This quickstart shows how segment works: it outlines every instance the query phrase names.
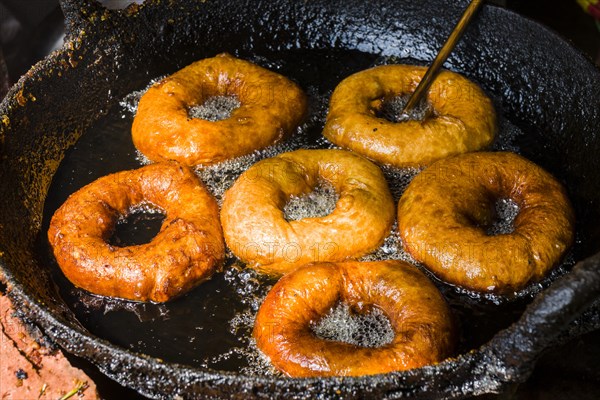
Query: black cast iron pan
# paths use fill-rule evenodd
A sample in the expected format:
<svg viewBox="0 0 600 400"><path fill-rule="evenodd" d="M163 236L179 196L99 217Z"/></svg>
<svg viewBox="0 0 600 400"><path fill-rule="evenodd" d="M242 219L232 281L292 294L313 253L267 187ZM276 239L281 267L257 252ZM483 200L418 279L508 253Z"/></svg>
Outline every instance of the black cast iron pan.
<svg viewBox="0 0 600 400"><path fill-rule="evenodd" d="M580 263L536 296L516 323L501 331L482 347L439 364L407 372L360 378L292 379L250 376L172 363L125 349L91 334L77 319L58 292L49 267L39 252L39 242L45 235L42 226L45 198L59 163L78 138L131 91L140 89L139 74L152 78L173 71L197 59L224 51L254 53L302 50L351 51L429 62L465 6L464 2L384 0L369 1L281 0L277 2L196 0L154 0L119 11L108 11L94 1L63 0L69 33L64 47L34 67L14 86L1 106L0 256L2 270L7 277L13 299L23 316L69 352L91 360L108 376L153 398L194 397L213 398L457 398L499 391L528 377L538 356L547 347L600 327L600 158L600 71L569 45L544 28L503 9L487 6L446 65L477 81L498 100L505 116L527 133L523 154L552 172L566 184L577 213L579 242L575 256Z"/></svg>

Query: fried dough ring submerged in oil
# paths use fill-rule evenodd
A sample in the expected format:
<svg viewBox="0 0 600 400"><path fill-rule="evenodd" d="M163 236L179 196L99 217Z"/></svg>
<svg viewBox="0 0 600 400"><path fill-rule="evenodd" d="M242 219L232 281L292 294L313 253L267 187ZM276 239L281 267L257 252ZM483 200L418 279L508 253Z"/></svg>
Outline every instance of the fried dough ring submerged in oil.
<svg viewBox="0 0 600 400"><path fill-rule="evenodd" d="M189 169L176 163L157 163L135 170L119 172L100 178L72 194L53 216L48 233L48 237L58 264L68 279L77 286L96 294L139 301L163 302L188 291L210 277L221 264L224 257L224 242L218 216L218 206L214 199ZM150 243L134 246L116 247L107 243L119 217L127 214L132 207L141 204L147 204L157 207L166 214L160 231Z"/></svg>
<svg viewBox="0 0 600 400"><path fill-rule="evenodd" d="M399 96L412 94L426 71L425 67L402 65L384 65L356 73L343 80L333 92L323 135L335 144L354 151L379 163L402 167L424 167L435 161L451 155L480 150L491 144L495 136L496 124L495 112L491 101L476 84L456 73L444 71L436 78L428 92L427 101L433 109L433 114L422 121L412 120L401 122L392 122L376 116L383 103Z"/></svg>
<svg viewBox="0 0 600 400"><path fill-rule="evenodd" d="M356 376L385 373L410 369L436 363L451 355L455 344L455 333L450 310L441 294L429 279L416 268L402 261L382 261L374 262L319 263L301 267L280 279L267 295L257 314L253 335L260 350L267 355L277 369L292 377L341 376ZM388 318L394 331L394 337L391 343L378 348L369 348L318 338L310 328L340 302L346 303L352 308L360 310L371 307L378 307Z"/></svg>
<svg viewBox="0 0 600 400"><path fill-rule="evenodd" d="M261 161L243 173L225 195L221 213L221 220L227 244L236 256L254 268L275 276L284 274L301 265L317 261L338 261L360 257L377 248L390 231L394 218L394 203L383 174L377 166L362 157L343 150L298 150ZM321 217L287 221L284 216L283 208L291 196L300 196L311 192L322 180L332 185L340 197L332 214Z"/></svg>
<svg viewBox="0 0 600 400"><path fill-rule="evenodd" d="M513 153L467 153L466 154L438 161L418 175L410 184L400 200L398 210L399 231L407 251L442 280L476 291L506 294L522 289L529 283L541 280L548 271L559 262L563 254L573 241L574 214L564 189L551 175L533 163ZM485 230L495 219L494 204L499 199L512 199L519 207L519 212L514 221L514 232L490 236Z"/></svg>
<svg viewBox="0 0 600 400"><path fill-rule="evenodd" d="M141 98L132 128L132 137L136 148L152 161L174 160L189 166L212 164L247 154L275 143L290 133L301 123L307 112L307 97L296 84L283 76L246 61L238 59L227 54L221 54L215 57L198 61L169 76L150 88ZM235 96L241 104L227 119L216 121L189 117L189 109L202 104L208 99L217 96Z"/></svg>

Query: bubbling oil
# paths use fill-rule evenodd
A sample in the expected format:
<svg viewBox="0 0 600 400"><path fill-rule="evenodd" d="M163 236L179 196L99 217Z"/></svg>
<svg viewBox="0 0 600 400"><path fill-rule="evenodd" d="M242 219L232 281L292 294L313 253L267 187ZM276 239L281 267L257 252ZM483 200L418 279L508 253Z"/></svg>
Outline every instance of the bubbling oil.
<svg viewBox="0 0 600 400"><path fill-rule="evenodd" d="M234 110L238 109L242 104L236 96L213 96L208 98L201 104L193 106L188 109L188 116L191 118L195 118L213 122L221 121L230 118Z"/></svg>
<svg viewBox="0 0 600 400"><path fill-rule="evenodd" d="M272 285L253 269L245 268L235 261L225 269L223 276L228 285L230 285L236 298L244 307L233 315L228 322L229 333L239 339L236 344L225 351L209 357L200 357L199 365L206 368L214 368L225 361L239 359L245 360L239 372L254 375L260 375L281 376L281 373L274 368L266 356L256 347L256 342L252 336L256 315L260 307Z"/></svg>
<svg viewBox="0 0 600 400"><path fill-rule="evenodd" d="M310 218L325 217L333 212L339 199L339 196L334 187L328 182L322 181L310 192L301 196L292 196L285 205L283 210L284 214L284 218L288 221L298 220L306 218Z"/></svg>
<svg viewBox="0 0 600 400"><path fill-rule="evenodd" d="M121 117L123 119L127 118L128 115L135 115L141 98L146 91L153 86L163 80L166 76L163 75L150 80L146 87L140 90L134 91L124 97L119 103L122 110Z"/></svg>
<svg viewBox="0 0 600 400"><path fill-rule="evenodd" d="M259 277L256 272L240 265L232 253L228 251L229 262L233 264L224 273L225 281L231 285L238 300L244 307L236 312L229 320L229 332L239 338L238 344L219 354L197 359L200 365L207 368L216 368L227 360L244 359L240 372L255 375L281 375L270 363L267 357L260 352L251 334L257 312L270 286L261 286ZM258 161L286 152L302 148L340 148L321 136L307 140L307 132L324 125L330 91L322 94L314 87L308 87L309 100L309 119L288 139L269 147L238 158L207 166L200 165L195 168L196 173L215 197L220 205L226 192L240 175ZM395 332L383 311L376 307L364 314L354 313L347 304L339 303L312 327L313 333L322 339L338 341L362 347L379 347L391 343ZM291 197L284 207L284 217L288 220L327 216L333 211L340 196L328 182L321 182L309 194ZM427 272L404 248L396 222L379 248L364 257L360 261L400 260L417 266ZM394 200L397 202L412 180L422 169L381 166ZM514 143L522 132L502 118L499 122L499 131L492 150L515 150ZM498 202L497 218L493 232L506 232L516 215L514 207L510 207L510 201ZM384 102L379 117L391 120L399 116L407 100L407 96L400 96ZM123 103L125 112L135 112L135 99L142 95L143 90L130 95L128 101ZM422 104L409 118L419 120L432 112L427 104ZM219 119L226 114L221 112L221 103L209 115L201 114L202 119ZM141 162L146 163L143 155L139 155ZM230 102L229 107L233 109L234 104Z"/></svg>
<svg viewBox="0 0 600 400"><path fill-rule="evenodd" d="M199 165L193 168L196 174L215 198L220 206L226 191L231 187L241 174L253 165L261 160L273 157L279 154L296 150L304 147L305 138L302 134L303 127L299 127L293 135L280 142L262 149L256 150L252 153L228 160L212 165Z"/></svg>
<svg viewBox="0 0 600 400"><path fill-rule="evenodd" d="M382 245L374 251L360 258L360 261L373 261L396 260L403 261L415 265L420 265L420 263L413 258L404 248L399 232L397 222L395 222L392 227L391 231L387 237L383 241Z"/></svg>
<svg viewBox="0 0 600 400"><path fill-rule="evenodd" d="M387 165L382 166L382 171L385 177L394 200L397 202L400 198L408 186L417 174L422 171L422 169L410 167L408 168L400 168Z"/></svg>
<svg viewBox="0 0 600 400"><path fill-rule="evenodd" d="M519 213L520 208L514 200L509 198L504 198L502 199L498 199L495 203L495 219L491 225L486 230L486 234L490 236L509 234L513 233L515 228L514 226L514 222Z"/></svg>
<svg viewBox="0 0 600 400"><path fill-rule="evenodd" d="M340 302L335 306L312 327L313 333L320 339L345 343L359 347L372 348L382 347L393 342L395 336L395 332L386 314L379 307L373 307L366 312L356 312L346 303Z"/></svg>
<svg viewBox="0 0 600 400"><path fill-rule="evenodd" d="M404 112L404 108L410 99L410 95L403 95L399 96L395 96L389 99L384 99L380 108L376 110L375 114L377 117L385 119L391 122L398 123L409 121L422 121L434 113L434 110L430 103L426 101L422 101L413 108L407 112Z"/></svg>
<svg viewBox="0 0 600 400"><path fill-rule="evenodd" d="M63 295L83 325L95 335L125 348L173 362L219 370L240 372L258 376L279 375L256 347L252 334L256 314L274 281L246 267L228 251L223 271L215 273L211 279L183 297L165 304L136 303L90 295L74 287L58 272L56 279ZM354 52L329 50L322 52L302 50L298 54L291 51L266 56L244 57L296 80L304 88L309 100L308 120L287 138L272 146L235 159L208 166L198 166L194 170L220 204L225 193L243 172L260 160L298 149L324 149L339 148L322 136L330 96L337 83L350 74L373 66L401 61L416 64L418 60L401 60ZM97 177L120 169L130 169L151 162L140 154L136 156L130 137L131 121L136 112L139 99L149 87L163 78L159 77L149 83L139 82L142 89L131 93L120 102L121 107L90 128L63 160L49 194L58 193L45 214L46 221L70 193ZM503 304L494 304L490 307L477 296L432 279L445 296L462 326L463 341L459 351L467 351L485 342L500 329L510 325L520 314L520 310L501 308ZM336 340L354 340L357 345L383 345L390 337L389 320L375 307L367 317L352 312L347 305L339 304L315 327L315 335ZM399 259L421 267L403 248L396 223L380 247L361 259L370 261ZM494 100L498 114L498 133L491 150L519 152L523 132L502 116L501 102ZM384 166L382 169L396 203L419 169L401 169ZM318 207L306 214L287 215L290 218L305 218L330 212L337 201L337 193L317 187ZM513 213L499 210L498 215L506 227L510 226ZM544 283L530 290L541 290ZM550 280L561 272L551 273ZM400 102L391 108L401 108ZM294 199L299 202L313 199ZM106 160L111 160L110 169Z"/></svg>

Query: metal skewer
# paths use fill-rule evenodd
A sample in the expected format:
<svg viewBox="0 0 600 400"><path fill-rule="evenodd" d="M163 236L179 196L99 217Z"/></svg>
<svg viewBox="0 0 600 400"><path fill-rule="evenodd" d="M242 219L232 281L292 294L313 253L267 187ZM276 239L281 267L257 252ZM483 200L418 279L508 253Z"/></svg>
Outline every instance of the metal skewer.
<svg viewBox="0 0 600 400"><path fill-rule="evenodd" d="M403 115L408 115L413 108L420 104L425 95L428 91L431 85L440 71L444 63L460 39L473 17L485 0L472 0L446 42L438 53L435 59L414 91L409 99L402 112Z"/></svg>

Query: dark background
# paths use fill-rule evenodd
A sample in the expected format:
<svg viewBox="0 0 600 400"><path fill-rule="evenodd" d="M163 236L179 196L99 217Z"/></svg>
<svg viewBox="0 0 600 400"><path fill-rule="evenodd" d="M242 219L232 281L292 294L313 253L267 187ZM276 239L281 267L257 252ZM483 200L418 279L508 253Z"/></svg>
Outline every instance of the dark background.
<svg viewBox="0 0 600 400"><path fill-rule="evenodd" d="M63 17L57 0L0 0L0 42L7 68L0 64L0 97L4 95L8 84L12 84L34 64L62 44L63 30ZM528 382L514 387L506 393L498 396L482 396L481 399L526 399L595 400L600 398L600 332L594 332L547 353L541 360ZM490 2L506 7L546 25L554 30L600 65L600 25L590 16L584 13L575 0L498 0ZM106 399L142 399L139 395L112 382L99 373L96 368L83 360L72 359L73 363L85 370L96 381L101 396ZM109 8L121 8L134 1L127 0L101 0Z"/></svg>
<svg viewBox="0 0 600 400"><path fill-rule="evenodd" d="M35 63L61 44L63 31L63 18L57 0L0 0L0 39L11 82L15 81ZM600 31L594 19L585 13L574 0L488 0L488 2L498 4L516 11L521 14L541 22L555 30L600 65ZM142 0L99 0L110 8L121 8L132 2L142 3Z"/></svg>

